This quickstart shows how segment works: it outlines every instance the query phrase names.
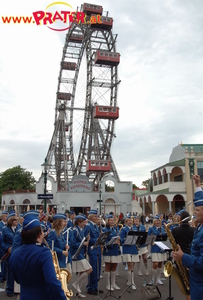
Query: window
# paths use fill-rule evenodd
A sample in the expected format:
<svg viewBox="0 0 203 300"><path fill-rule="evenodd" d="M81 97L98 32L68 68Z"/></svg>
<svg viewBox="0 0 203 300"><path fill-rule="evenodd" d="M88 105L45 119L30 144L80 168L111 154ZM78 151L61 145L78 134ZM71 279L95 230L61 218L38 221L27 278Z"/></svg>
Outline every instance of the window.
<svg viewBox="0 0 203 300"><path fill-rule="evenodd" d="M177 175L179 176L174 176L174 182L179 182L184 181L182 179L182 175Z"/></svg>

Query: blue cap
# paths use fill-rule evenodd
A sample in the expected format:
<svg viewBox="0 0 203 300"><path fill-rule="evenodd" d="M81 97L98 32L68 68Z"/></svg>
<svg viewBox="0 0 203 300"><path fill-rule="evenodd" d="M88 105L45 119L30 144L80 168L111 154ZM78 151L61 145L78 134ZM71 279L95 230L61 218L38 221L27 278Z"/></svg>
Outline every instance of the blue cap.
<svg viewBox="0 0 203 300"><path fill-rule="evenodd" d="M114 218L112 214L109 214L105 216L105 219Z"/></svg>
<svg viewBox="0 0 203 300"><path fill-rule="evenodd" d="M2 212L2 215L5 215L9 213L6 209L5 211Z"/></svg>
<svg viewBox="0 0 203 300"><path fill-rule="evenodd" d="M22 212L19 216L23 218L24 218L24 214Z"/></svg>
<svg viewBox="0 0 203 300"><path fill-rule="evenodd" d="M31 210L26 212L23 214L24 219L25 218L28 216L32 216L31 215L36 217L37 216L38 218L39 214L39 211L35 210Z"/></svg>
<svg viewBox="0 0 203 300"><path fill-rule="evenodd" d="M41 223L40 224L40 225L43 231L45 231L46 227L45 224Z"/></svg>
<svg viewBox="0 0 203 300"><path fill-rule="evenodd" d="M70 212L70 215L74 215L75 213L72 209Z"/></svg>
<svg viewBox="0 0 203 300"><path fill-rule="evenodd" d="M58 213L53 216L53 220L60 219L66 220L67 218L68 217L64 214L62 213Z"/></svg>
<svg viewBox="0 0 203 300"><path fill-rule="evenodd" d="M157 213L154 217L154 219L159 220L160 220L160 217Z"/></svg>
<svg viewBox="0 0 203 300"><path fill-rule="evenodd" d="M33 228L41 225L39 221L40 220L35 217L37 216L33 216L29 215L31 216L27 216L23 222L23 230L26 231L27 231Z"/></svg>
<svg viewBox="0 0 203 300"><path fill-rule="evenodd" d="M177 211L177 215L181 216L179 215L184 211L186 210L184 209L180 210L178 213Z"/></svg>
<svg viewBox="0 0 203 300"><path fill-rule="evenodd" d="M203 191L197 191L199 192L195 192L195 199L194 197L193 202L196 208L198 206L203 206Z"/></svg>
<svg viewBox="0 0 203 300"><path fill-rule="evenodd" d="M16 216L16 214L15 210L10 210L8 216L7 215L7 220L11 217Z"/></svg>
<svg viewBox="0 0 203 300"><path fill-rule="evenodd" d="M98 211L96 210L90 210L89 213L89 215L94 214L98 215Z"/></svg>
<svg viewBox="0 0 203 300"><path fill-rule="evenodd" d="M82 219L83 221L87 220L87 217L84 215L82 214L80 214L75 217L75 221L79 219Z"/></svg>

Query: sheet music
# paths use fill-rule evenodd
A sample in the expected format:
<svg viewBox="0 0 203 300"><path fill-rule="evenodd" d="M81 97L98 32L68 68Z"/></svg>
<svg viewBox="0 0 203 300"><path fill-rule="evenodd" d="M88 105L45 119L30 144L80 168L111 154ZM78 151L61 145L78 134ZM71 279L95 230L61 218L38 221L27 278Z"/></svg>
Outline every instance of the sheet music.
<svg viewBox="0 0 203 300"><path fill-rule="evenodd" d="M127 235L125 239L124 245L131 245L136 244L136 242L138 238L138 236L133 235L135 236Z"/></svg>
<svg viewBox="0 0 203 300"><path fill-rule="evenodd" d="M145 244L148 245L149 245L153 244L156 239L156 235L148 235L146 239L146 240Z"/></svg>
<svg viewBox="0 0 203 300"><path fill-rule="evenodd" d="M112 237L111 240L104 246L108 246L114 244L116 241L117 240L119 239L119 236L114 236L116 237Z"/></svg>
<svg viewBox="0 0 203 300"><path fill-rule="evenodd" d="M162 242L155 242L155 246L156 244L160 249L165 250L169 250L171 249Z"/></svg>
<svg viewBox="0 0 203 300"><path fill-rule="evenodd" d="M72 257L73 260L76 259L80 252L83 245L85 241L86 237L83 237L83 238L79 246L77 251L76 252Z"/></svg>

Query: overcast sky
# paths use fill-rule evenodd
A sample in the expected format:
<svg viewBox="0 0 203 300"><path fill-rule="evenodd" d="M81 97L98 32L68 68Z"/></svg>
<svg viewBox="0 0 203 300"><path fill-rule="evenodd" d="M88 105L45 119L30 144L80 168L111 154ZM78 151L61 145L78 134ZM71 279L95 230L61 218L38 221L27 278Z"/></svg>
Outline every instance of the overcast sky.
<svg viewBox="0 0 203 300"><path fill-rule="evenodd" d="M118 35L116 50L121 53L121 61L118 72L121 81L118 94L118 105L120 109L120 117L116 122L116 138L113 143L112 150L112 155L121 180L131 181L140 187L142 181L150 177L150 171L168 162L172 149L180 143L203 143L202 107L203 87L202 81L203 77L203 0L142 0L114 1L110 0L94 1L89 0L88 3L95 3L103 6L103 11L109 11L109 16L113 17L114 23L113 32ZM19 164L32 173L37 180L40 175L41 166L47 153L54 128L54 112L58 79L61 57L66 33L53 31L44 26L19 24L13 25L4 24L0 18L0 100L1 104L0 115L0 173ZM0 2L0 16L15 16L26 15L31 16L34 11L45 9L53 1L45 1L9 0ZM84 2L70 0L66 1L75 9Z"/></svg>

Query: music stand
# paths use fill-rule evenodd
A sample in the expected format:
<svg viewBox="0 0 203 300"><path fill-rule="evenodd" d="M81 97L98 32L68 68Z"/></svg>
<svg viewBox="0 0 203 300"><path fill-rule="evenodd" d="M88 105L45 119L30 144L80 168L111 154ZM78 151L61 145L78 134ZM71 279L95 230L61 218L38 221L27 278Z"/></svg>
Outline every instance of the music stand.
<svg viewBox="0 0 203 300"><path fill-rule="evenodd" d="M129 231L127 235L124 243L122 244L125 245L130 245L128 246L136 245L136 247L138 247L137 244L138 240L139 242L138 235L135 234L138 232L133 231ZM126 291L132 286L135 286L141 293L141 290L134 284L132 284L132 272L133 274L132 265L132 253L131 256L131 284L125 288L123 292L119 295L119 298L121 298L122 294ZM127 292L131 293L130 291Z"/></svg>
<svg viewBox="0 0 203 300"><path fill-rule="evenodd" d="M110 234L110 232L104 232L100 233L100 234L98 238L93 246L91 246L91 250L92 250L97 247L105 244L107 239ZM98 283L97 290L97 297L94 298L97 298L102 299L99 295L99 282L100 278L99 267L99 255L97 250L97 279Z"/></svg>
<svg viewBox="0 0 203 300"><path fill-rule="evenodd" d="M111 264L110 267L110 289L107 293L103 299L105 299L109 297L114 297L112 298L118 299L114 294L112 290L111 289ZM105 244L105 247L107 247L115 244L116 242L119 238L119 236L114 236L116 237L112 237L110 241L109 240L107 244ZM110 265L111 263L111 247L109 248L110 252Z"/></svg>
<svg viewBox="0 0 203 300"><path fill-rule="evenodd" d="M159 242L155 242L155 243L159 248L165 252L169 253L168 254L168 257L169 261L173 261L172 260L171 252L174 251L165 244L165 243L158 241ZM173 300L174 298L175 297L171 297L171 275L169 275L169 297L165 300Z"/></svg>

